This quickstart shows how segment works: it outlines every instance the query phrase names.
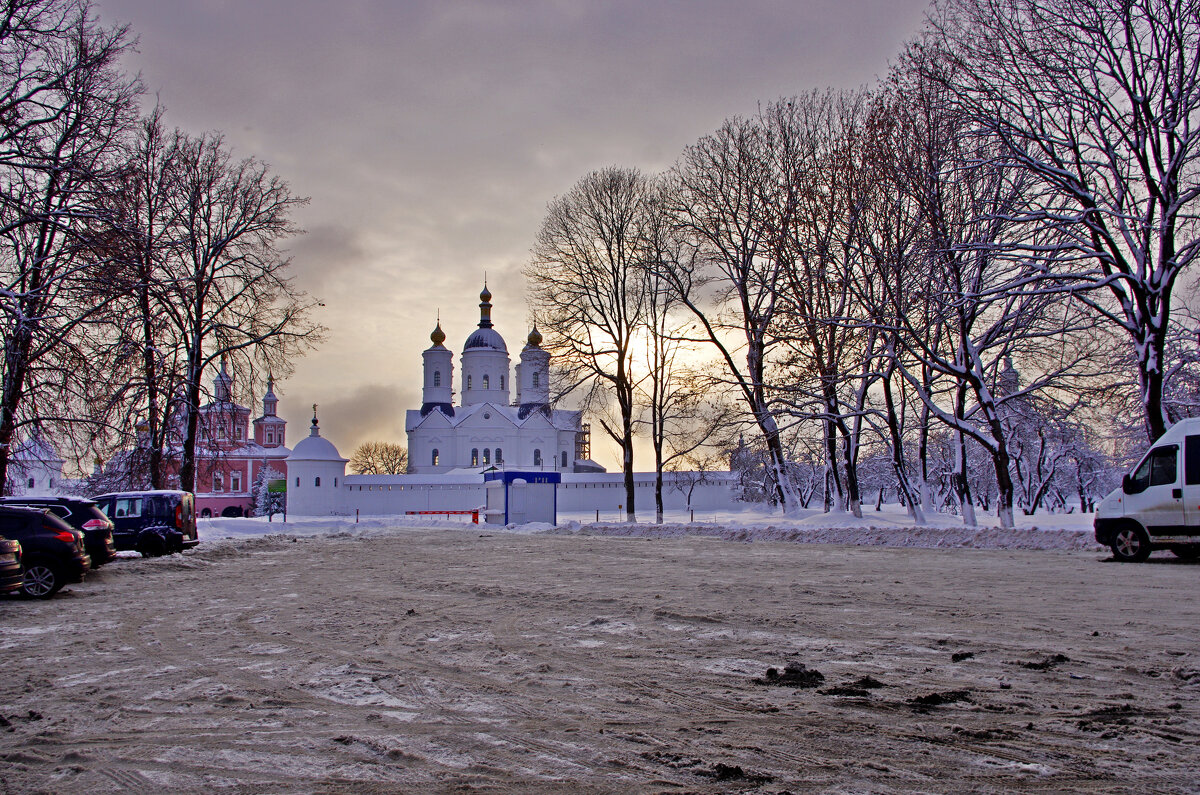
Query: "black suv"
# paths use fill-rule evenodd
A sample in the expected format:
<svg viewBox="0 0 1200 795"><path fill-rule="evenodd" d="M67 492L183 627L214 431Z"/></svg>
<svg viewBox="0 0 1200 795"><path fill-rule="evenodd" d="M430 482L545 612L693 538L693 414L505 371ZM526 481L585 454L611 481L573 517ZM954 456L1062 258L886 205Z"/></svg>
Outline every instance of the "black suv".
<svg viewBox="0 0 1200 795"><path fill-rule="evenodd" d="M0 594L7 594L22 588L24 576L21 564L21 546L19 542L0 537Z"/></svg>
<svg viewBox="0 0 1200 795"><path fill-rule="evenodd" d="M41 510L48 510L63 520L72 527L83 532L87 551L91 559L91 567L95 569L115 559L116 551L113 540L113 524L99 509L94 501L76 497L0 497L0 505L35 508Z"/></svg>
<svg viewBox="0 0 1200 795"><path fill-rule="evenodd" d="M49 598L68 582L81 582L90 568L90 559L85 548L82 533L72 528L55 515L44 510L0 506L0 536L20 542L24 574L22 590L26 595L41 598Z"/></svg>
<svg viewBox="0 0 1200 795"><path fill-rule="evenodd" d="M91 498L105 515L114 523L113 538L117 550L135 550L148 557L181 551L199 544L194 506L194 496L191 492L168 490L110 493Z"/></svg>

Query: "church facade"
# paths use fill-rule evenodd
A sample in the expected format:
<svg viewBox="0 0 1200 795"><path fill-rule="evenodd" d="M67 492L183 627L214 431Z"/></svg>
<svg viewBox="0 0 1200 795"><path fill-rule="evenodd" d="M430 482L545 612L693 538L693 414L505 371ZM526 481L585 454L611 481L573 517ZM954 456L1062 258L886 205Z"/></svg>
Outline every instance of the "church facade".
<svg viewBox="0 0 1200 795"><path fill-rule="evenodd" d="M455 405L455 365L453 352L444 345L446 337L439 323L429 337L433 344L423 352L422 407L406 412L410 473L424 475L445 474L457 471L482 471L491 467L568 473L605 471L589 459L589 429L582 421L582 412L554 408L551 403L549 377L551 355L540 347L542 338L536 327L530 332L514 369L503 337L493 328L491 294L485 286L480 295L480 322L466 339L459 360L460 401Z"/></svg>
<svg viewBox="0 0 1200 795"><path fill-rule="evenodd" d="M223 361L213 384L213 400L200 408L199 437L196 453L197 465L195 481L196 511L199 516L249 516L253 505L253 486L261 471L271 479L284 478L287 473L287 458L291 451L285 444L286 421L277 414L278 399L273 391L273 380L269 379L262 401L262 415L250 422L250 409L233 402L233 381ZM173 450L172 465L178 467L178 452Z"/></svg>

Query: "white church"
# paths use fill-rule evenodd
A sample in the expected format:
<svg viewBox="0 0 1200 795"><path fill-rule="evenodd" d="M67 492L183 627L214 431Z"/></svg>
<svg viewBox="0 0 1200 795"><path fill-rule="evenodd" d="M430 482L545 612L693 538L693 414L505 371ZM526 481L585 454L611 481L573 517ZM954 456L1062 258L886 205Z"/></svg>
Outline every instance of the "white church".
<svg viewBox="0 0 1200 795"><path fill-rule="evenodd" d="M322 437L315 411L308 437L297 442L287 459L287 508L289 515L378 515L482 509L487 501L484 473L518 472L554 478L557 511L599 512L603 518L618 519L627 508L622 472L610 473L590 459L589 430L580 412L554 408L549 392L550 354L541 348L542 337L534 327L513 369L504 338L493 328L491 294L486 287L480 295L480 322L465 340L459 359L461 393L455 406L454 353L444 345L446 338L439 321L430 337L433 344L423 352L422 405L406 412L410 474L400 475L346 475L346 460L331 441ZM712 510L729 508L735 503L736 478L729 472L665 473L664 503L667 510ZM644 515L654 510L654 472L635 473L636 510Z"/></svg>
<svg viewBox="0 0 1200 795"><path fill-rule="evenodd" d="M454 364L452 351L444 346L446 336L439 323L430 336L433 345L424 351L423 398L420 410L408 410L406 420L410 469L413 474L441 474L457 470L506 465L514 468L574 472L601 472L605 471L589 459L588 429L581 421L581 412L556 409L551 406L549 380L550 354L540 347L542 338L536 328L530 332L511 381L511 363L506 344L491 322L491 294L486 287L480 295L480 322L465 341L461 356L461 404L454 406ZM515 385L516 401L510 401L510 388Z"/></svg>

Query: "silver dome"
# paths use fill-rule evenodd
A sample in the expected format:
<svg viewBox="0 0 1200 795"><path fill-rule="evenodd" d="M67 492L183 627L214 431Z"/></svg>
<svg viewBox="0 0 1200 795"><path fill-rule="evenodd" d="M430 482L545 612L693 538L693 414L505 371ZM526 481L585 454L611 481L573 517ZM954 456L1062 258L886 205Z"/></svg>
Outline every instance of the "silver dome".
<svg viewBox="0 0 1200 795"><path fill-rule="evenodd" d="M482 327L477 329L467 338L463 348L464 352L471 349L478 348L486 348L507 352L506 344L500 334L490 327Z"/></svg>

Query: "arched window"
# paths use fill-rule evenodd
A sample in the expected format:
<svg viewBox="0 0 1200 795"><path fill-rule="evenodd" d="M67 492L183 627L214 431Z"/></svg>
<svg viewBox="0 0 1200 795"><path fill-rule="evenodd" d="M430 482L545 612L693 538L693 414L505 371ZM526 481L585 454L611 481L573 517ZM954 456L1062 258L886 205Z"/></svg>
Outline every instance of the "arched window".
<svg viewBox="0 0 1200 795"><path fill-rule="evenodd" d="M568 464L567 451L561 451L561 468L566 469Z"/></svg>
<svg viewBox="0 0 1200 795"><path fill-rule="evenodd" d="M471 452L471 466L477 466L479 463L479 451L477 448L473 448Z"/></svg>
<svg viewBox="0 0 1200 795"><path fill-rule="evenodd" d="M435 370L433 374L433 387L440 387L441 383L441 376L440 371Z"/></svg>
<svg viewBox="0 0 1200 795"><path fill-rule="evenodd" d="M314 486L318 488L321 484L320 477L318 476L314 478Z"/></svg>
<svg viewBox="0 0 1200 795"><path fill-rule="evenodd" d="M431 456L431 466L439 466L439 449L433 448Z"/></svg>
<svg viewBox="0 0 1200 795"><path fill-rule="evenodd" d="M536 371L532 373L532 387L539 387L540 383L540 373Z"/></svg>
<svg viewBox="0 0 1200 795"><path fill-rule="evenodd" d="M487 465L491 463L490 456L491 451L488 447L483 450L483 464Z"/></svg>
<svg viewBox="0 0 1200 795"><path fill-rule="evenodd" d="M486 373L482 377L482 389L487 390L489 389L489 377Z"/></svg>
<svg viewBox="0 0 1200 795"><path fill-rule="evenodd" d="M298 489L300 486L300 479L297 475L295 485Z"/></svg>
<svg viewBox="0 0 1200 795"><path fill-rule="evenodd" d="M35 486L35 479L33 478L29 478L28 481L28 488L34 488Z"/></svg>
<svg viewBox="0 0 1200 795"><path fill-rule="evenodd" d="M502 452L501 448L496 448L495 453L495 460L497 464L503 463Z"/></svg>
<svg viewBox="0 0 1200 795"><path fill-rule="evenodd" d="M540 449L535 449L533 455L533 464L536 466L540 466L542 463L542 455Z"/></svg>
<svg viewBox="0 0 1200 795"><path fill-rule="evenodd" d="M339 478L335 477L333 483L333 487L336 488L337 488L338 484L338 479Z"/></svg>
<svg viewBox="0 0 1200 795"><path fill-rule="evenodd" d="M468 374L466 378L466 387L469 391L472 387L472 375Z"/></svg>
<svg viewBox="0 0 1200 795"><path fill-rule="evenodd" d="M218 472L213 474L213 492L223 492L223 480L222 473Z"/></svg>
<svg viewBox="0 0 1200 795"><path fill-rule="evenodd" d="M502 391L505 387L505 378L502 374L499 379L499 387Z"/></svg>

